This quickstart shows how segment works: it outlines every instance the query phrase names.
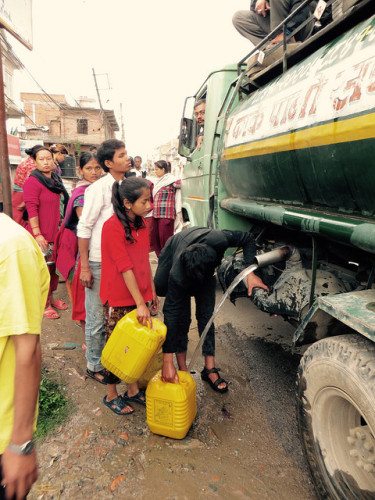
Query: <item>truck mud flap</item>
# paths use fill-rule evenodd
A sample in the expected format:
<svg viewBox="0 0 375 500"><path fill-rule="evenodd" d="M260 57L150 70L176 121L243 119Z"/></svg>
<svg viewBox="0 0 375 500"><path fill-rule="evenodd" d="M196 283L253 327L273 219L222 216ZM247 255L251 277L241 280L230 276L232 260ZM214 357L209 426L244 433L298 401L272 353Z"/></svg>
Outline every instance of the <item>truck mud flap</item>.
<svg viewBox="0 0 375 500"><path fill-rule="evenodd" d="M319 332L324 315L326 322L333 319L364 336L372 341L375 341L375 290L365 290L361 291L319 297L315 302L308 312L295 332L293 338L293 346L310 343L330 335L327 335L326 329L322 327L320 335Z"/></svg>

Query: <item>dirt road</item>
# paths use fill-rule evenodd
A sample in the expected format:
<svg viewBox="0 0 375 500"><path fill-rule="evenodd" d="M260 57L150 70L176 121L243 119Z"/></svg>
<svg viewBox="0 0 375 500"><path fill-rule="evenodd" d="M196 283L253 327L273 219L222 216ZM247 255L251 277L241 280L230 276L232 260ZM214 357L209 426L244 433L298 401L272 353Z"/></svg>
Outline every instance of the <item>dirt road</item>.
<svg viewBox="0 0 375 500"><path fill-rule="evenodd" d="M43 353L44 365L60 374L75 407L75 412L62 428L51 434L38 448L40 475L30 495L29 499L103 499L122 498L191 500L201 498L296 500L316 500L298 440L294 406L294 381L299 357L291 355L289 348L292 328L279 318L267 316L260 312L246 299L240 299L235 307L229 303L224 306L217 319L217 364L231 383L229 392L224 395L216 394L200 378L201 358L193 375L197 383L197 417L186 438L179 441L152 434L147 428L145 408L135 404L136 412L130 416L116 416L102 404L105 387L85 377L85 363L82 332L71 320L70 309L62 313L60 321L43 320ZM197 330L194 322L191 331L190 354L197 342ZM61 284L56 297L67 299L65 285ZM120 390L126 391L126 384L121 384Z"/></svg>

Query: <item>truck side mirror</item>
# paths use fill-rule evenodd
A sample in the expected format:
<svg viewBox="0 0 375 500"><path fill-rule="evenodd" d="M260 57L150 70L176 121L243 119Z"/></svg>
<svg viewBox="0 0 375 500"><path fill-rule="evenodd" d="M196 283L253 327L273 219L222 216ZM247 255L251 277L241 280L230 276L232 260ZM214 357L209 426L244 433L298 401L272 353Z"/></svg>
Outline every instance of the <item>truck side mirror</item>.
<svg viewBox="0 0 375 500"><path fill-rule="evenodd" d="M192 147L192 130L193 120L188 118L183 117L181 121L180 131L179 138L179 146L178 153L182 156L189 158Z"/></svg>

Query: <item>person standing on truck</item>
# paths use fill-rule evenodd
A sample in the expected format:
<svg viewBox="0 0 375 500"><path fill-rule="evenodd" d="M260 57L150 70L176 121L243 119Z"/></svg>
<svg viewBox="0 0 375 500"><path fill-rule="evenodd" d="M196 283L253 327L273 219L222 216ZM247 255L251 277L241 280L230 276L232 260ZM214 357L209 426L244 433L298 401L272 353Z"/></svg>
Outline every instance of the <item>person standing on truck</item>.
<svg viewBox="0 0 375 500"><path fill-rule="evenodd" d="M216 281L214 275L215 268L220 264L226 250L231 247L242 247L245 261L246 267L253 263L255 255L255 241L253 235L248 232L225 230L221 231L200 227L192 227L174 235L169 239L160 255L158 267L154 279L157 296L166 296L163 309L165 323L167 327L167 336L163 348L163 357L162 380L173 383L179 379L172 359L175 352L179 370L187 371L186 358L187 353L188 335L191 319L191 311L190 298L195 297L198 331L200 336L214 311L215 303ZM213 390L224 394L228 389L228 382L220 377L219 371L215 366L215 343L214 326L212 323L202 347L202 353L205 359L205 366L201 373L201 378L209 383ZM259 277L252 273L247 277L248 294L251 295L254 287L267 288Z"/></svg>
<svg viewBox="0 0 375 500"><path fill-rule="evenodd" d="M200 99L195 103L194 110L194 115L196 120L199 127L199 130L197 136L197 141L196 147L198 151L200 151L203 140L204 133L205 111L206 106L206 102L204 99Z"/></svg>
<svg viewBox="0 0 375 500"><path fill-rule="evenodd" d="M250 10L237 11L232 18L233 25L241 35L248 39L256 46L287 17L299 7L304 0L252 0ZM287 35L292 32L310 16L312 20L296 34L297 41L304 41L312 34L315 22L312 16L314 12L318 2L313 0L310 4L296 15L287 25ZM332 20L331 7L328 7L323 15L321 19L321 25L323 26ZM283 33L279 33L269 44L276 44L282 41L283 37ZM295 41L294 36L290 41Z"/></svg>

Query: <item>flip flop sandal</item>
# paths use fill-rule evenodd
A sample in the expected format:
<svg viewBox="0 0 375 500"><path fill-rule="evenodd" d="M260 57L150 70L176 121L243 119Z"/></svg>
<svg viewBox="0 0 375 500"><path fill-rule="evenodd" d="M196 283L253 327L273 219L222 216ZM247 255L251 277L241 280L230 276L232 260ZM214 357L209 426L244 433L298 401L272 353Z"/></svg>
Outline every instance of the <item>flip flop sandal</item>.
<svg viewBox="0 0 375 500"><path fill-rule="evenodd" d="M58 300L51 304L51 306L59 310L66 310L68 308L67 304L63 301L62 300Z"/></svg>
<svg viewBox="0 0 375 500"><path fill-rule="evenodd" d="M132 403L137 403L143 405L141 406L146 406L146 399L145 394L143 391L139 391L136 395L132 396L128 396L128 392L127 390L124 394L123 399Z"/></svg>
<svg viewBox="0 0 375 500"><path fill-rule="evenodd" d="M215 368L210 369L204 368L201 373L201 376L202 380L207 381L213 390L220 393L224 393L228 391L228 382L221 377L220 376L219 369ZM209 374L212 374L210 373L214 373L218 374L219 378L214 382L209 378ZM217 387L222 383L226 383L226 387L222 388Z"/></svg>
<svg viewBox="0 0 375 500"><path fill-rule="evenodd" d="M112 374L108 374L103 370L96 372L86 369L86 375L96 381L104 385L111 384L117 384L121 382L119 378ZM103 376L103 377L104 378L100 379L95 374L99 374Z"/></svg>
<svg viewBox="0 0 375 500"><path fill-rule="evenodd" d="M114 413L118 415L125 416L132 414L135 411L132 407L132 411L127 412L123 412L121 411L124 407L128 405L127 401L126 401L120 396L110 401L107 401L107 396L104 396L103 401L104 405L111 409Z"/></svg>
<svg viewBox="0 0 375 500"><path fill-rule="evenodd" d="M60 317L60 316L51 306L47 308L46 308L43 313L43 316L49 319L59 319Z"/></svg>

